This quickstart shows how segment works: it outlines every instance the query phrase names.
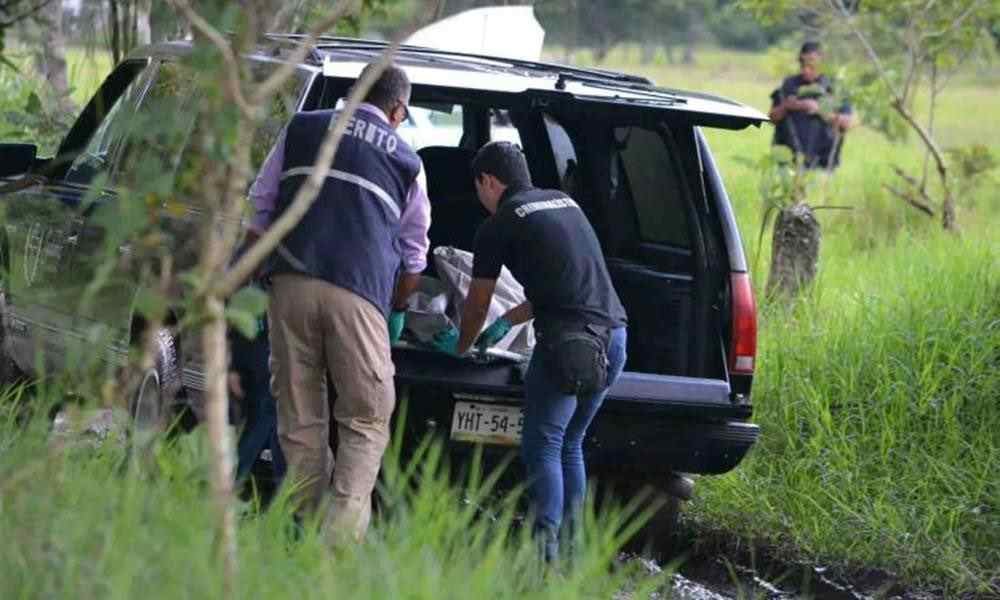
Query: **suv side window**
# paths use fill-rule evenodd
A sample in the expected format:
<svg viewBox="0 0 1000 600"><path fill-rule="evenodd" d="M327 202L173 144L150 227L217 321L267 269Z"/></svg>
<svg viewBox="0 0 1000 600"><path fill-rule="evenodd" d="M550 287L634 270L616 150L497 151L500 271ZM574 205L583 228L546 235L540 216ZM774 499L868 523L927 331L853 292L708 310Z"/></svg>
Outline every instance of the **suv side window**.
<svg viewBox="0 0 1000 600"><path fill-rule="evenodd" d="M270 152L280 133L300 106L305 89L312 75L309 71L300 70L272 98L264 118L253 134L251 145L251 167L253 174L257 172ZM183 147L176 164L172 166L174 172L181 174L180 195L176 198L183 202L191 200L184 192L186 185L199 185L188 180L183 174L190 172L191 163L198 151L193 145L192 132L198 129L193 120L183 140ZM256 80L262 80L272 73L276 63L266 62L254 62L251 66Z"/></svg>
<svg viewBox="0 0 1000 600"><path fill-rule="evenodd" d="M576 186L576 169L578 162L576 149L571 138L563 126L552 116L545 114L543 117L546 130L551 147L562 189L572 196L575 192Z"/></svg>
<svg viewBox="0 0 1000 600"><path fill-rule="evenodd" d="M252 165L255 170L260 167L272 148L279 134L299 108L303 95L312 75L309 71L300 70L272 97L266 116L254 134L251 152L251 159ZM257 80L263 80L273 72L275 64L266 62L260 62L253 65L254 75Z"/></svg>
<svg viewBox="0 0 1000 600"><path fill-rule="evenodd" d="M82 150L73 158L64 180L73 183L86 184L99 174L109 172L114 162L115 155L127 132L128 117L148 83L151 67L144 68L134 63L126 63L115 71L90 103L77 123L67 136L67 143L80 143ZM89 123L95 128L92 132L83 131ZM60 153L73 152L72 148L61 148ZM124 87L116 96L116 88Z"/></svg>
<svg viewBox="0 0 1000 600"><path fill-rule="evenodd" d="M194 98L194 72L179 63L172 61L164 61L159 64L153 81L137 107L126 119L126 135L113 177L127 186L141 181L146 188L161 182L164 192L170 189L182 153L192 129L196 112L191 105Z"/></svg>
<svg viewBox="0 0 1000 600"><path fill-rule="evenodd" d="M652 130L634 126L615 128L615 136L625 174L635 206L641 241L659 244L665 244L686 248L690 246L687 218L683 205L684 199L681 186L681 180L676 170L676 165L661 134Z"/></svg>

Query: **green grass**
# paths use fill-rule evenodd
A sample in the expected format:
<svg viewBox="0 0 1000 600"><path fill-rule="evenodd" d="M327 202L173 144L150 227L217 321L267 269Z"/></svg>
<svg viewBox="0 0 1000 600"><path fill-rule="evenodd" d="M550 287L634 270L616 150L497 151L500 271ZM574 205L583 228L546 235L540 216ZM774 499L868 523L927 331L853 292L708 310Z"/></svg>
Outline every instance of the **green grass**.
<svg viewBox="0 0 1000 600"><path fill-rule="evenodd" d="M863 125L848 137L841 168L833 179L813 192L813 203L850 206L852 210L822 211L823 243L816 287L792 308L762 304L758 370L754 388L755 419L764 431L760 445L737 470L723 477L701 478L697 497L688 508L697 529L778 548L786 558L803 558L850 568L876 567L898 572L909 582L957 592L1000 593L1000 331L1000 205L997 173L984 175L972 191L958 195L961 238L942 233L938 220L930 220L887 193L882 185L893 180L891 164L920 174L925 156L915 140L895 145ZM782 54L758 55L705 51L694 68L664 64L638 65L636 50L614 52L603 66L645 74L660 84L717 93L766 109L769 91L780 81ZM773 130L769 124L757 130L707 132L737 212L749 257L756 255L760 223L759 174L738 159L758 157L768 150ZM994 111L996 85L973 85L974 77L964 76L942 96L936 131L944 148L982 142L1000 156L1000 120L979 117ZM758 288L765 279L771 241L766 237L754 278Z"/></svg>
<svg viewBox="0 0 1000 600"><path fill-rule="evenodd" d="M665 576L641 576L629 564L610 570L623 539L643 517L633 509L587 510L586 536L572 564L547 573L541 566L527 529L519 526L513 497L496 498L491 492L492 478L470 474L465 485L456 487L447 474L440 445L426 444L413 456L401 461L394 445L387 456L380 493L385 509L363 544L331 550L312 525L295 535L287 496L280 496L266 513L243 504L239 525L239 574L236 598L404 598L436 600L451 598L608 598L621 589L638 585L651 589L665 585ZM146 452L129 455L120 444L106 443L97 448L72 446L57 449L48 439L46 419L36 419L26 427L13 422L10 398L4 398L0 415L0 524L5 540L0 546L0 594L5 598L220 598L223 582L215 550L212 504L205 475L208 453L202 432L182 437L171 443L159 442Z"/></svg>
<svg viewBox="0 0 1000 600"><path fill-rule="evenodd" d="M112 67L110 58L106 52L72 47L67 52L67 74L70 84L71 112L67 112L64 107L60 107L50 87L39 79L30 54L27 49L15 45L7 47L4 56L16 66L16 71L5 65L0 66L0 142L31 142L39 145L39 156L52 156L76 115L95 93ZM36 105L32 96L40 100Z"/></svg>
<svg viewBox="0 0 1000 600"><path fill-rule="evenodd" d="M705 480L691 508L700 523L784 548L787 553L854 567L877 567L899 572L913 582L946 587L951 592L996 589L1000 579L1000 415L996 404L1000 387L1000 248L984 239L957 240L942 234L923 239L903 234L893 246L865 255L829 257L838 250L826 248L825 269L812 295L791 309L772 306L763 311L758 370L754 392L756 419L763 429L762 443L735 473Z"/></svg>

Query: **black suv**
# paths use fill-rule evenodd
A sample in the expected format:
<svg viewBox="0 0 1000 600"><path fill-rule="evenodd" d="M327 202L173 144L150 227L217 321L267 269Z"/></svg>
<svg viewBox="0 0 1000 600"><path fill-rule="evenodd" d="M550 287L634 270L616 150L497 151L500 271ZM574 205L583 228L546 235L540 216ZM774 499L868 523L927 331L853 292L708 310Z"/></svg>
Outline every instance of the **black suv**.
<svg viewBox="0 0 1000 600"><path fill-rule="evenodd" d="M587 459L594 476L664 485L677 473L719 474L735 468L758 438L759 428L751 423L750 389L755 363L757 317L743 249L727 193L700 127L741 129L767 119L751 108L714 96L658 88L644 78L620 73L403 46L395 60L413 79L412 116L399 130L423 158L432 206L431 245L470 249L477 223L482 219L468 166L476 149L492 139L516 140L524 149L537 187L565 189L580 205L598 232L615 286L629 317L628 364L593 424L586 442ZM0 145L0 216L0 264L3 270L2 359L29 373L43 362L50 369L61 369L81 361L97 361L111 368L121 364L140 327L134 272L96 273L87 258L99 248L109 224L98 207L122 201L114 191L127 184L144 149L128 137L125 121L169 111L180 127L195 127L185 107L193 101L178 60L192 51L188 43L169 43L138 50L115 68L74 124L53 159L36 158L33 145ZM519 365L502 359L479 364L404 346L394 349L399 397L407 406L404 429L410 440L436 429L459 453L477 441L494 450L518 444L520 405L523 395ZM281 96L254 141L253 158L258 166L292 112L336 107L363 66L386 49L384 43L324 37ZM199 413L204 379L196 335L179 341L162 332L157 363L135 393L134 406L161 414L183 402ZM193 265L192 227L202 212L198 205L159 206L176 247L172 249L178 269ZM253 69L272 70L299 40L294 36L273 35L273 47L247 58ZM95 297L82 298L95 276L107 280ZM126 244L118 249L124 257L134 250Z"/></svg>

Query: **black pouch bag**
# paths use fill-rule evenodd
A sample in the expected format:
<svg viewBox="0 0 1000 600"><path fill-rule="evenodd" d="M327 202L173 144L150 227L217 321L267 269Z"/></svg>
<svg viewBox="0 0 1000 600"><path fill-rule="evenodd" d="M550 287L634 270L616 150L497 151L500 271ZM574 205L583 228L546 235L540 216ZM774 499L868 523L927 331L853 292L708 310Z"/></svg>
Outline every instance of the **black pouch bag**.
<svg viewBox="0 0 1000 600"><path fill-rule="evenodd" d="M607 387L608 367L607 353L610 341L610 328L586 324L559 324L548 328L538 337L545 361L550 373L563 393L570 395L588 395L599 391Z"/></svg>

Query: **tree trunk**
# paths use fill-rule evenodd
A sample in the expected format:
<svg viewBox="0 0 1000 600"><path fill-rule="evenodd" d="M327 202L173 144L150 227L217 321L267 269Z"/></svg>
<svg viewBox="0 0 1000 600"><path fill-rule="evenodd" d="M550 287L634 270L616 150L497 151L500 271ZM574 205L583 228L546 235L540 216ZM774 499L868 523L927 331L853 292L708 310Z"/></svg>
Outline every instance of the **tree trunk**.
<svg viewBox="0 0 1000 600"><path fill-rule="evenodd" d="M136 34L135 45L140 46L151 44L152 39L151 14L151 0L139 0L136 5Z"/></svg>
<svg viewBox="0 0 1000 600"><path fill-rule="evenodd" d="M226 339L226 325L222 301L213 296L205 299L205 307L208 320L202 331L202 347L205 358L205 405L207 426L212 454L211 469L211 481L219 521L216 542L220 561L224 569L222 598L235 598L237 569L236 519L233 497L233 480L234 474L233 447L228 420L228 392L227 388L228 354Z"/></svg>
<svg viewBox="0 0 1000 600"><path fill-rule="evenodd" d="M38 17L42 28L39 51L36 55L36 63L40 73L52 87L57 97L60 109L72 110L72 102L69 97L70 90L68 85L67 66L65 56L65 38L63 32L63 6L61 1L48 2Z"/></svg>
<svg viewBox="0 0 1000 600"><path fill-rule="evenodd" d="M695 63L694 47L692 43L687 43L689 44L685 44L683 51L682 62L685 65L694 65Z"/></svg>
<svg viewBox="0 0 1000 600"><path fill-rule="evenodd" d="M648 42L641 45L640 52L640 64L645 65L651 64L655 59L658 48L655 44L649 43Z"/></svg>
<svg viewBox="0 0 1000 600"><path fill-rule="evenodd" d="M109 0L109 14L107 20L107 26L110 38L109 44L112 55L113 63L117 65L121 61L122 55L120 32L120 8L118 0Z"/></svg>
<svg viewBox="0 0 1000 600"><path fill-rule="evenodd" d="M945 188L944 193L945 195L942 204L942 225L944 230L955 233L958 232L958 228L955 204L950 188L946 182L942 182Z"/></svg>
<svg viewBox="0 0 1000 600"><path fill-rule="evenodd" d="M775 222L772 241L772 261L767 286L767 295L795 298L801 290L811 284L815 277L818 263L821 240L821 229L812 208L803 202L781 210Z"/></svg>

